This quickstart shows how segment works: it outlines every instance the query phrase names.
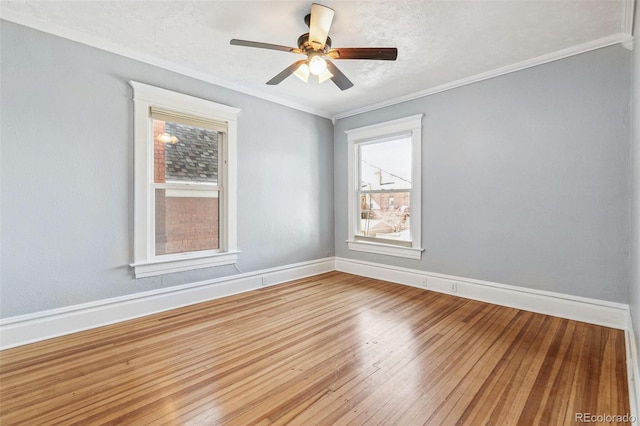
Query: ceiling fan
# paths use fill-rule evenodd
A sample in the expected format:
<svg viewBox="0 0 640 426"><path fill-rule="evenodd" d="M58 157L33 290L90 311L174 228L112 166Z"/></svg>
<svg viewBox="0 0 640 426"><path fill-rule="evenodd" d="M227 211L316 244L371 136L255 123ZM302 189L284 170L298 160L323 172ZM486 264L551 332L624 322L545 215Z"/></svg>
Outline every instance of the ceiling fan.
<svg viewBox="0 0 640 426"><path fill-rule="evenodd" d="M328 58L337 60L348 59L373 60L397 60L397 48L378 47L370 48L331 48L331 39L328 35L335 13L333 9L313 2L311 9L311 13L305 16L305 23L309 28L309 32L301 35L298 39L298 48L258 42L234 39L230 40L231 45L243 46L290 52L307 56L307 58L295 62L267 82L268 85L276 85L292 74L307 82L310 74L317 76L320 83L330 79L343 91L354 85Z"/></svg>

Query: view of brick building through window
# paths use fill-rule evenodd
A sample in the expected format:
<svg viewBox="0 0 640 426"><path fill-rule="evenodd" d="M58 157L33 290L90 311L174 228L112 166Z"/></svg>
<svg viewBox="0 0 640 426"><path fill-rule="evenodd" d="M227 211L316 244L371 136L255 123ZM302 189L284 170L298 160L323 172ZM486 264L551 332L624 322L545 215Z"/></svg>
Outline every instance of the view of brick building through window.
<svg viewBox="0 0 640 426"><path fill-rule="evenodd" d="M403 241L410 241L410 205L411 177L411 139L406 137L402 137L388 141L369 143L363 143L359 149L360 197L360 222L359 235Z"/></svg>
<svg viewBox="0 0 640 426"><path fill-rule="evenodd" d="M404 231L410 230L410 208L409 210L410 201L409 192L395 192L393 193L380 193L361 195L361 207L362 235L371 236L391 237L395 236L400 237ZM404 232L406 233L408 238L408 232Z"/></svg>
<svg viewBox="0 0 640 426"><path fill-rule="evenodd" d="M219 194L217 190L201 191L185 188L155 188L155 254L159 255L215 249L219 248ZM154 119L153 123L154 157L154 184L172 183L204 183L218 185L218 135L216 131Z"/></svg>

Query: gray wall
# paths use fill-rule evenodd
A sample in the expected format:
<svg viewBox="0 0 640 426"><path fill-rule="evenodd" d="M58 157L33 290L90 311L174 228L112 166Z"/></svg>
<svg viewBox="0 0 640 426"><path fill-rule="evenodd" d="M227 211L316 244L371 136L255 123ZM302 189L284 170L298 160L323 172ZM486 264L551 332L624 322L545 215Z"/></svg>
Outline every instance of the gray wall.
<svg viewBox="0 0 640 426"><path fill-rule="evenodd" d="M401 104L339 120L335 127L335 226L336 256L362 260L618 302L627 302L629 276L630 188L629 135L630 67L631 53L620 46L613 46L469 85ZM347 228L347 140L345 130L411 115L423 112L422 242L426 251L420 261L349 251L346 246Z"/></svg>
<svg viewBox="0 0 640 426"><path fill-rule="evenodd" d="M2 144L0 149L2 225L1 248L1 318L198 281L238 273L230 266L135 280L128 265L132 261L133 155L131 89L126 82L134 80L211 100L241 109L238 131L238 215L239 269L244 272L320 258L333 255L333 164L332 123L328 120L209 84L136 61L0 20L0 39L2 44L1 127Z"/></svg>
<svg viewBox="0 0 640 426"><path fill-rule="evenodd" d="M631 54L618 45L338 121L333 132L330 121L80 44L0 21L1 62L0 199L1 206L0 317L8 317L238 273L233 267L222 267L136 280L131 276L133 159L131 91L126 81L136 80L240 108L238 161L240 270L244 272L334 255L376 262L626 303L631 289L635 328L639 330L640 282L638 278L638 120L636 115L634 170L633 263L629 259L631 219L630 115L629 111ZM346 246L346 138L343 130L425 112L423 144L423 260L415 261L347 251ZM634 53L638 79L638 48Z"/></svg>

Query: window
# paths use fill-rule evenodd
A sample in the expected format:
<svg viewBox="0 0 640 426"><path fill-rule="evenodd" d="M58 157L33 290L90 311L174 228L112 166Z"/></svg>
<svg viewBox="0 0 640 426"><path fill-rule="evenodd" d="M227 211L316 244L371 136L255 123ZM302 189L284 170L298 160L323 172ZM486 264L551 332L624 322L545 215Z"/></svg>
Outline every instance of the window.
<svg viewBox="0 0 640 426"><path fill-rule="evenodd" d="M422 115L405 118L347 131L349 147L349 236L347 241L348 249L416 259L420 259L422 251L421 244L421 125Z"/></svg>
<svg viewBox="0 0 640 426"><path fill-rule="evenodd" d="M235 165L236 129L238 109L182 94L136 82L130 82L134 92L134 143L135 147L134 258L133 266L136 278L235 263L237 259Z"/></svg>

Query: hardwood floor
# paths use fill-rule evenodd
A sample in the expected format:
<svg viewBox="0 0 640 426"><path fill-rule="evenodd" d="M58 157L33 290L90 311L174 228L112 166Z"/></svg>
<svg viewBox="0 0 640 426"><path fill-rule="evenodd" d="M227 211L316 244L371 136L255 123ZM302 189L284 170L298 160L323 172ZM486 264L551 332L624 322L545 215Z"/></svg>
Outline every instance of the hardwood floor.
<svg viewBox="0 0 640 426"><path fill-rule="evenodd" d="M297 424L445 425L574 424L576 413L625 415L629 410L623 331L517 310L337 272L334 272L0 352L0 425L73 424L232 424L236 425Z"/></svg>

